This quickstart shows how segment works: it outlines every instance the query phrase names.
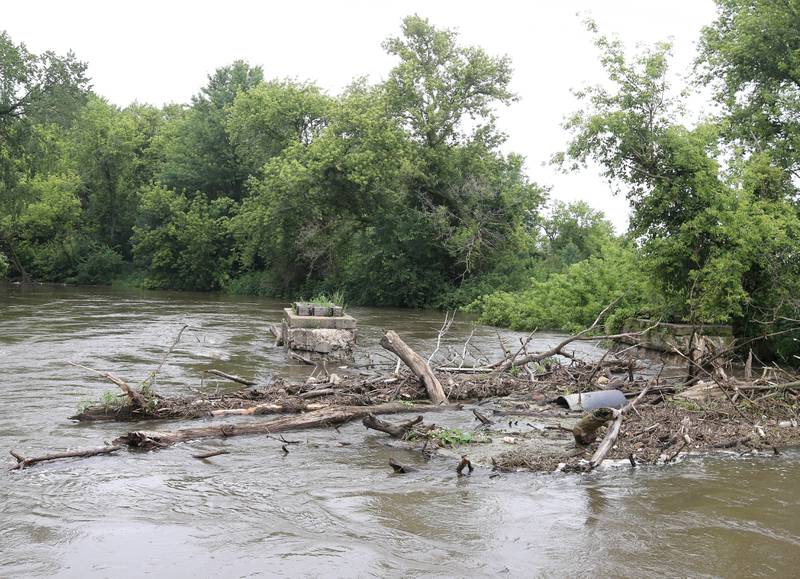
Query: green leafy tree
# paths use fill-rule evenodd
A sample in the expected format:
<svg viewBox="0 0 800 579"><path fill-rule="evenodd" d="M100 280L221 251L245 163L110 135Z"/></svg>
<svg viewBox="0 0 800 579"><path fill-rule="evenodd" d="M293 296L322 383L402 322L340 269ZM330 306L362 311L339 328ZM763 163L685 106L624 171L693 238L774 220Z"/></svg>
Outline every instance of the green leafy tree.
<svg viewBox="0 0 800 579"><path fill-rule="evenodd" d="M86 64L77 60L73 52L61 57L50 51L37 55L29 52L24 44L16 45L6 32L0 32L0 105L0 138L8 138L15 126L23 122L35 121L44 123L55 122L67 124L84 97L88 82L85 75Z"/></svg>
<svg viewBox="0 0 800 579"><path fill-rule="evenodd" d="M37 176L20 182L18 186L27 201L13 218L6 216L0 221L0 227L22 268L36 279L47 281L56 281L74 275L78 250L76 230L80 224L81 208L77 195L78 179L73 173L45 177Z"/></svg>
<svg viewBox="0 0 800 579"><path fill-rule="evenodd" d="M542 220L541 228L544 235L542 251L548 264L547 270L559 271L573 264L598 254L614 239L613 227L602 212L592 209L584 200L568 204L556 200L549 216Z"/></svg>
<svg viewBox="0 0 800 579"><path fill-rule="evenodd" d="M761 188L757 193L775 198L787 198L796 196L796 185L791 182L800 175L800 119L797 114L800 104L800 5L797 0L717 0L718 14L714 23L703 30L699 63L703 80L716 88L718 101L724 106L726 136L734 145L733 152L747 156L754 155L762 170L771 174L770 186Z"/></svg>
<svg viewBox="0 0 800 579"><path fill-rule="evenodd" d="M261 83L237 95L228 112L227 121L227 132L240 160L250 174L255 174L270 159L278 155L291 144L298 143L309 145L325 126L327 114L332 104L332 99L324 95L317 86L286 81L273 81L266 83Z"/></svg>
<svg viewBox="0 0 800 579"><path fill-rule="evenodd" d="M133 246L135 262L146 273L146 286L154 288L193 290L211 290L223 288L230 278L233 260L229 221L231 214L235 212L235 204L231 199L222 197L209 201L202 193L190 197L156 185L142 190L139 220L134 227Z"/></svg>
<svg viewBox="0 0 800 579"><path fill-rule="evenodd" d="M193 98L191 107L178 114L173 114L157 142L164 159L159 172L159 179L169 188L191 193L201 191L211 198L226 196L238 200L243 196L245 182L249 174L227 132L227 111L239 93L254 87L263 81L263 73L261 67L250 67L245 61L236 61L232 65L218 69L209 77L208 84Z"/></svg>
<svg viewBox="0 0 800 579"><path fill-rule="evenodd" d="M659 45L629 63L619 43L599 37L598 43L614 89L593 88L580 95L590 106L573 117L566 126L574 133L567 156L580 162L590 158L599 163L608 178L624 188L633 208L631 230L640 242L650 270L668 304L668 315L692 322L725 322L745 319L755 297L765 301L765 294L785 293L788 287L777 285L762 270L769 262L771 274L785 277L793 270L789 240L795 237L797 217L791 210L780 222L780 232L765 219L749 220L742 218L749 213L782 213L789 207L774 203L762 204L735 174L726 174L718 162L719 126L709 122L690 129L677 124L679 105L669 97L667 78L668 45Z"/></svg>
<svg viewBox="0 0 800 579"><path fill-rule="evenodd" d="M63 57L48 51L40 55L30 53L24 44L15 44L6 32L0 34L0 224L0 248L10 257L14 274L26 278L30 276L16 243L20 240L17 224L32 200L30 181L39 173L49 170L59 170L59 130L69 124L83 100L88 84L85 74L86 65L78 60L70 53Z"/></svg>
<svg viewBox="0 0 800 579"><path fill-rule="evenodd" d="M151 143L161 123L161 113L153 107L134 105L122 110L97 97L92 97L82 111L69 135L69 155L76 171L81 177L80 196L84 204L86 225L93 238L99 242L115 249L128 258L131 254L130 240L138 208L139 190L154 179L154 163L150 151Z"/></svg>
<svg viewBox="0 0 800 579"><path fill-rule="evenodd" d="M518 292L496 292L483 297L471 305L471 309L478 311L482 322L526 331L554 329L576 331L589 326L609 304L614 303L615 307L610 317L605 320L608 331L619 330L626 318L660 311L662 305L658 301L658 294L653 290L649 273L642 265L635 247L615 243L606 245L602 252L570 266L564 271L552 274L543 280L533 280L526 289Z"/></svg>
<svg viewBox="0 0 800 579"><path fill-rule="evenodd" d="M416 140L431 148L493 134L494 109L497 104L510 102L516 98L508 88L511 78L511 65L508 57L492 57L479 47L464 47L457 44L457 35L454 31L436 28L426 19L415 15L404 18L401 37L389 38L384 44L385 51L400 58L400 63L393 68L385 85L389 109L400 119Z"/></svg>

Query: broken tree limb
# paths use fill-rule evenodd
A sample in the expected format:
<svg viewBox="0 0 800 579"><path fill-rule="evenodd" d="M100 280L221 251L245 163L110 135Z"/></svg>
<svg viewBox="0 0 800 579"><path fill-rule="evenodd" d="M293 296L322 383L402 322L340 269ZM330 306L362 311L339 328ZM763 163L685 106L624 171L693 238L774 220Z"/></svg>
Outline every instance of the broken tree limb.
<svg viewBox="0 0 800 579"><path fill-rule="evenodd" d="M171 344L163 356L157 368L149 374L147 378L141 383L142 388L152 388L158 375L162 369L170 355L179 342L183 333L189 326L184 324L179 331Z"/></svg>
<svg viewBox="0 0 800 579"><path fill-rule="evenodd" d="M218 456L220 455L229 454L229 451L225 450L218 450L192 455L193 458L202 460Z"/></svg>
<svg viewBox="0 0 800 579"><path fill-rule="evenodd" d="M246 408L220 409L209 412L212 417L239 416L247 416L286 413L297 413L307 411L317 411L331 406L327 404L283 403L266 403Z"/></svg>
<svg viewBox="0 0 800 579"><path fill-rule="evenodd" d="M544 352L527 354L522 356L516 355L510 359L508 356L504 359L490 365L494 370L502 373L514 367L522 366L531 362L539 362L547 358L558 355L565 356L566 354L562 351L566 346L575 341L596 340L606 340L617 339L625 337L636 337L644 334L657 327L659 322L655 322L652 326L640 331L615 334L609 334L596 336L588 335L591 331L595 329L607 312L620 298L617 298L602 310L595 320L591 325L580 332L564 339L552 348Z"/></svg>
<svg viewBox="0 0 800 579"><path fill-rule="evenodd" d="M615 417L612 408L598 408L584 415L572 430L576 444L585 445L593 444L597 437L597 430Z"/></svg>
<svg viewBox="0 0 800 579"><path fill-rule="evenodd" d="M307 365L315 366L316 368L317 364L315 362L308 358L300 355L290 350L289 354L291 358Z"/></svg>
<svg viewBox="0 0 800 579"><path fill-rule="evenodd" d="M203 370L205 374L210 374L235 382L247 386L254 386L258 384L257 382L245 379L237 375L231 375L216 369Z"/></svg>
<svg viewBox="0 0 800 579"><path fill-rule="evenodd" d="M620 430L623 418L625 413L636 405L636 403L642 399L648 391L648 387L645 387L636 399L633 400L620 410L612 409L615 419L597 450L593 455L590 461L589 466L590 470L595 468L601 464L615 443L619 435Z"/></svg>
<svg viewBox="0 0 800 579"><path fill-rule="evenodd" d="M306 399L325 396L333 394L337 391L332 388L324 388L322 389L312 390L307 392L301 393L298 396L299 398Z"/></svg>
<svg viewBox="0 0 800 579"><path fill-rule="evenodd" d="M11 467L10 470L24 469L39 463L49 461L68 458L84 457L88 457L105 454L109 454L120 450L125 447L121 445L112 445L99 448L83 450L70 451L59 453L54 453L38 457L27 458L14 451L10 451L10 454L17 460L17 464Z"/></svg>
<svg viewBox="0 0 800 579"><path fill-rule="evenodd" d="M143 408L147 406L147 401L144 395L140 392L132 388L121 379L110 372L105 372L77 363L69 361L69 364L98 374L115 384L127 395L131 403L131 405L137 408Z"/></svg>
<svg viewBox="0 0 800 579"><path fill-rule="evenodd" d="M412 371L416 376L424 385L431 401L435 404L441 404L446 402L446 397L440 383L433 373L428 363L418 354L413 350L393 331L389 330L385 334L380 341L380 345L385 349L397 355Z"/></svg>
<svg viewBox="0 0 800 579"><path fill-rule="evenodd" d="M378 418L372 412L363 418L362 422L365 427L387 433L394 438L403 439L413 427L421 423L423 419L421 415L411 420L400 423L391 423Z"/></svg>
<svg viewBox="0 0 800 579"><path fill-rule="evenodd" d="M224 424L206 427L190 428L171 431L132 431L116 439L115 444L147 450L168 446L185 441L212 438L227 438L235 436L262 434L270 435L274 433L301 429L339 425L354 419L362 418L368 414L384 414L408 412L422 412L441 409L441 406L427 405L416 405L410 408L406 403L387 403L371 406L333 406L299 415L275 419L265 422L245 424Z"/></svg>
<svg viewBox="0 0 800 579"><path fill-rule="evenodd" d="M474 417L481 422L482 426L488 427L492 425L493 423L491 420L476 409L472 410Z"/></svg>

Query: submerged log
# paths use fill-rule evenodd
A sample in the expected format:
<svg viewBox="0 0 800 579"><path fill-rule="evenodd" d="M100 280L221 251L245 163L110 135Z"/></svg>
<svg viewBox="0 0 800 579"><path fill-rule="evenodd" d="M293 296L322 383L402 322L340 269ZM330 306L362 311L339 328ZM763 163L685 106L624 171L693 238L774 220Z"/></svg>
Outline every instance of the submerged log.
<svg viewBox="0 0 800 579"><path fill-rule="evenodd" d="M435 404L441 404L446 402L446 396L440 383L432 371L427 361L418 354L412 349L393 331L389 330L385 334L380 341L380 345L385 349L397 355L412 371L415 375L424 385L431 401Z"/></svg>
<svg viewBox="0 0 800 579"><path fill-rule="evenodd" d="M419 416L414 419L400 423L391 423L377 418L374 414L370 413L361 421L366 428L376 430L387 433L394 438L402 439L417 425L422 422L423 417Z"/></svg>
<svg viewBox="0 0 800 579"><path fill-rule="evenodd" d="M93 449L69 451L60 453L54 453L38 457L27 458L14 451L10 451L10 454L17 460L17 464L11 467L10 470L24 469L30 466L43 462L69 458L82 458L111 453L121 450L125 446L119 445L112 445Z"/></svg>
<svg viewBox="0 0 800 579"><path fill-rule="evenodd" d="M164 447L185 441L209 438L225 438L244 435L267 434L309 428L338 425L371 414L387 414L413 411L420 412L438 409L442 407L421 405L410 408L405 403L389 403L370 406L334 406L302 414L253 424L226 424L196 428L189 428L171 431L135 431L127 433L114 441L115 444L147 450Z"/></svg>

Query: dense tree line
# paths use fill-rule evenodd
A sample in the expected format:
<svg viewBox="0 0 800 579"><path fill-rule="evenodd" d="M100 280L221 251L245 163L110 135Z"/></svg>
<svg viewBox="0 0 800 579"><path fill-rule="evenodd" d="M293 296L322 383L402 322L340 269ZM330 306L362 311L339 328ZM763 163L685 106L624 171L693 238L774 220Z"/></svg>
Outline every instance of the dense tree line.
<svg viewBox="0 0 800 579"><path fill-rule="evenodd" d="M585 107L570 118L565 127L572 136L569 148L554 159L569 169L579 169L588 159L598 164L611 183L629 199L633 214L625 244L603 251L517 293L499 292L481 299L485 319L522 327L559 322L587 324L610 298L620 298L610 319L613 324L633 314L694 323L732 323L739 336L771 336L759 344L765 353L796 362L800 297L800 180L800 3L796 0L718 0L718 18L702 32L692 85L676 87L669 73L670 44L660 43L631 58L618 41L599 35L593 22L588 24L608 74L609 84L577 92ZM686 94L711 87L717 113L690 124L685 121Z"/></svg>
<svg viewBox="0 0 800 579"><path fill-rule="evenodd" d="M357 79L340 95L330 95L313 84L266 77L262 68L239 61L215 71L189 104L158 107L136 104L120 109L91 91L85 65L73 55L33 54L3 32L0 47L0 272L13 278L103 284L118 280L153 288L227 291L287 297L341 289L351 303L446 307L471 305L487 321L523 328L584 325L615 298L612 326L635 314L698 323L731 322L743 336L785 331L797 318L800 279L798 199L800 168L800 2L793 0L718 0L718 18L703 31L693 86L671 82L668 44L657 44L633 58L589 24L610 83L577 92L585 106L565 123L571 145L553 161L572 171L591 160L632 204L631 231L618 238L603 215L582 204L548 202L548 191L527 179L521 156L501 152L505 136L495 127L497 108L513 101L510 60L459 43L457 35L414 15L403 20L401 34L383 44L396 63L382 83ZM716 114L691 123L686 121L684 95L702 85L713 87ZM771 352L789 356L798 349L789 331L770 341Z"/></svg>
<svg viewBox="0 0 800 579"><path fill-rule="evenodd" d="M516 98L509 90L511 63L474 47L461 47L454 32L436 29L421 17L406 18L400 36L386 41L384 48L398 60L385 82L373 85L358 79L341 95L331 96L312 84L279 79L267 80L262 69L239 61L216 71L188 105L116 107L90 91L83 64L73 56L33 55L3 34L3 60L20 65L3 67L2 118L3 183L2 246L12 277L99 284L123 276L147 287L204 290L216 289L285 296L343 288L351 302L417 306L476 298L483 279L492 278L492 288L534 250L531 242L546 192L526 178L521 157L499 152L505 137L495 127L495 108Z"/></svg>

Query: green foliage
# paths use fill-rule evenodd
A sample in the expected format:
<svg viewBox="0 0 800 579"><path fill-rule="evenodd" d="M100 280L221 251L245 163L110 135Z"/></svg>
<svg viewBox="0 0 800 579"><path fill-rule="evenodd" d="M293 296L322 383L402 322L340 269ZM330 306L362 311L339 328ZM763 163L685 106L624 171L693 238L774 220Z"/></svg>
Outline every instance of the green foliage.
<svg viewBox="0 0 800 579"><path fill-rule="evenodd" d="M306 301L324 307L339 306L343 308L345 304L344 299L344 292L338 290L329 294L327 293L319 293L314 295Z"/></svg>
<svg viewBox="0 0 800 579"><path fill-rule="evenodd" d="M138 210L139 191L153 180L154 170L150 148L152 141L162 122L160 112L152 107L136 105L121 110L96 97L92 97L81 111L68 137L70 159L75 171L81 178L79 193L84 209L85 227L94 239L115 249L127 257L131 255L130 239Z"/></svg>
<svg viewBox="0 0 800 579"><path fill-rule="evenodd" d="M487 295L471 305L471 309L478 311L482 322L521 330L550 329L579 330L591 324L605 307L615 302L606 323L609 330L618 329L626 318L642 314L659 312L659 303L647 303L653 293L647 276L634 249L617 245L607 247L602 253L572 265L563 273L552 274L544 281L532 280L530 287L520 292L499 292Z"/></svg>
<svg viewBox="0 0 800 579"><path fill-rule="evenodd" d="M66 280L70 283L89 285L108 284L124 270L124 258L117 252L106 245L93 241L87 241L80 251L81 255L78 262L75 275Z"/></svg>
<svg viewBox="0 0 800 579"><path fill-rule="evenodd" d="M451 447L466 444L487 442L488 440L485 436L471 432L455 428L436 428L426 432L424 436L429 440L436 442L440 446L446 446Z"/></svg>
<svg viewBox="0 0 800 579"><path fill-rule="evenodd" d="M201 193L191 197L157 186L143 190L139 219L134 229L133 250L136 264L147 272L146 286L152 288L164 288L209 290L224 287L228 281L233 259L231 254L232 240L229 230L230 217L235 211L235 204L229 199L223 197L210 201Z"/></svg>
<svg viewBox="0 0 800 579"><path fill-rule="evenodd" d="M245 183L249 174L246 167L241 161L226 129L228 110L240 93L257 85L263 81L263 73L261 67L250 67L246 62L236 61L232 65L217 69L214 74L209 76L208 83L192 100L191 108L173 111L155 145L162 160L157 178L167 187L185 193L201 191L210 199L223 196L238 200L243 196Z"/></svg>
<svg viewBox="0 0 800 579"><path fill-rule="evenodd" d="M0 251L0 279L5 278L7 274L9 269L9 265L8 258Z"/></svg>
<svg viewBox="0 0 800 579"><path fill-rule="evenodd" d="M681 104L670 98L667 80L669 46L661 44L629 63L619 44L600 37L597 42L615 90L593 88L580 95L589 106L566 124L574 136L566 155L580 163L590 157L602 166L607 177L624 188L633 208L631 231L639 238L644 259L660 293L668 298L668 310L675 319L696 322L728 322L741 316L752 294L767 288L746 288L746 281L754 279L763 262L785 252L777 241L793 234L797 214L780 222L788 229L780 232L762 220L750 221L743 217L753 208L750 195L735 181L728 181L717 160L720 131L718 125L707 123L688 129L675 123ZM753 166L743 173L749 181L763 185L764 166ZM762 241L760 246L750 246L755 241Z"/></svg>
<svg viewBox="0 0 800 579"><path fill-rule="evenodd" d="M716 21L702 31L699 63L703 81L716 88L718 102L724 106L726 136L735 146L733 152L738 155L758 155L765 162L782 169L780 187L767 189L771 197L796 193L796 185L792 186L788 171L796 173L800 166L800 121L796 115L800 102L800 60L797 56L800 46L800 4L795 0L717 0L718 14Z"/></svg>
<svg viewBox="0 0 800 579"><path fill-rule="evenodd" d="M388 39L384 44L385 51L400 58L400 63L392 70L385 85L389 109L408 127L414 139L430 148L456 143L468 136L465 132L470 130L472 140L493 132L493 107L498 103L508 103L516 98L507 88L511 80L511 66L508 57L490 57L479 47L462 47L457 42L457 35L454 31L436 28L426 19L415 15L404 18L401 37ZM465 123L466 118L478 123Z"/></svg>
<svg viewBox="0 0 800 579"><path fill-rule="evenodd" d="M553 271L560 271L569 266L599 253L614 240L613 226L601 212L593 209L585 202L581 201L568 204L556 201L549 216L543 220L541 227L543 234L541 251L545 256L547 268Z"/></svg>
<svg viewBox="0 0 800 579"><path fill-rule="evenodd" d="M307 145L318 135L325 125L327 114L333 103L332 99L324 95L316 86L299 84L289 81L258 83L248 90L239 92L227 112L226 127L232 143L242 164L253 174L263 167L265 163L282 152L290 145L296 143Z"/></svg>

